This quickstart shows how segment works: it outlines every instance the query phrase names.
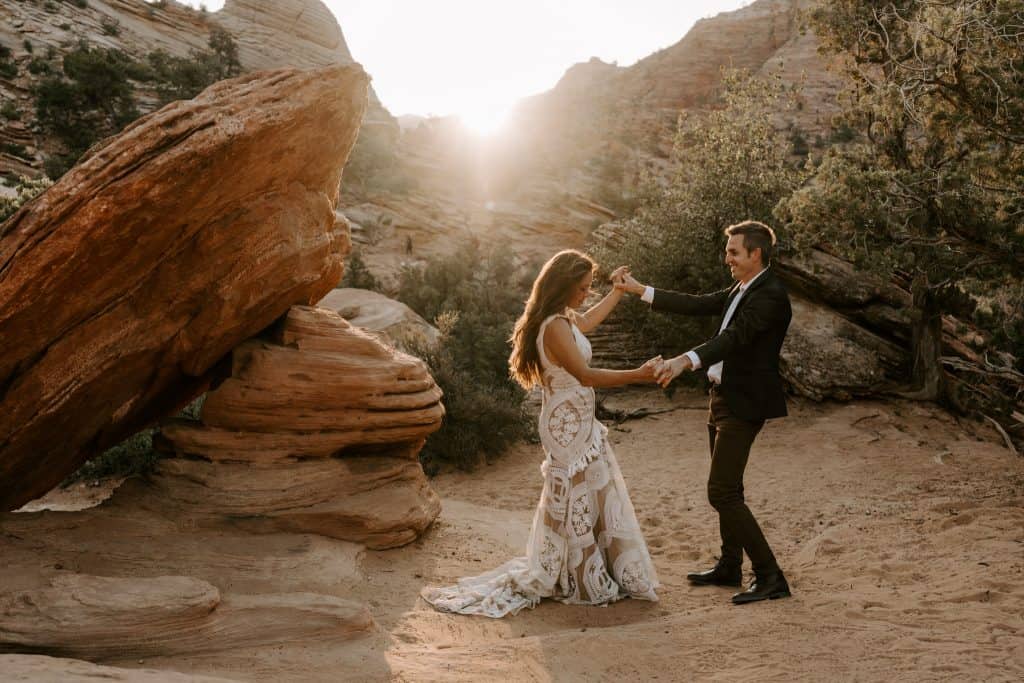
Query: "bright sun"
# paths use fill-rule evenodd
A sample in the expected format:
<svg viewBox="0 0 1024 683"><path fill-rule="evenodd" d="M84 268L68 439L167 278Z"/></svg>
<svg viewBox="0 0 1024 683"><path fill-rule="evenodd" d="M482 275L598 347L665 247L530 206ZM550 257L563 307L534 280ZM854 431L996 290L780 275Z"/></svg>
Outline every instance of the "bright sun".
<svg viewBox="0 0 1024 683"><path fill-rule="evenodd" d="M481 102L471 102L455 114L468 129L480 136L487 137L496 133L506 121L508 113L506 106Z"/></svg>

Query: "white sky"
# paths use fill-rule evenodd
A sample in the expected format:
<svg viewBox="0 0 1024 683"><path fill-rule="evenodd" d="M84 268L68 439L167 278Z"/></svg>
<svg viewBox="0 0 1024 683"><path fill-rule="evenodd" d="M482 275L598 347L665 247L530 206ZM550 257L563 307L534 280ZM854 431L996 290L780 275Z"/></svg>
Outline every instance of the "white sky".
<svg viewBox="0 0 1024 683"><path fill-rule="evenodd" d="M509 3L478 0L324 0L338 19L353 57L371 74L375 91L392 114L457 115L479 131L493 129L518 99L550 89L570 66L595 56L624 67L681 39L697 19L748 5L752 0L518 0ZM210 11L218 9L224 2L215 0L204 2Z"/></svg>

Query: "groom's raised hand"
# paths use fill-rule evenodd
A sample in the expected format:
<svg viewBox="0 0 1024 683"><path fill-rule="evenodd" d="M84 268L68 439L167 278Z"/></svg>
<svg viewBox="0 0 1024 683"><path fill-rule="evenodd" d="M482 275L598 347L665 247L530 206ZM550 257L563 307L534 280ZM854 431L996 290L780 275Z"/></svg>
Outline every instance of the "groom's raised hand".
<svg viewBox="0 0 1024 683"><path fill-rule="evenodd" d="M646 286L638 282L631 274L628 266L621 266L612 273L610 278L614 285L615 289L628 292L637 295L643 295Z"/></svg>

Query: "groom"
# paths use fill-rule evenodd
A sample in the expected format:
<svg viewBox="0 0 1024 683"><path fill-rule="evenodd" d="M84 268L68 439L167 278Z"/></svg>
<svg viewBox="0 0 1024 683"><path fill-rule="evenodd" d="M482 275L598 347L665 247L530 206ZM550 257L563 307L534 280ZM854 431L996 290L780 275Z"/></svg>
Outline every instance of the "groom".
<svg viewBox="0 0 1024 683"><path fill-rule="evenodd" d="M685 370L706 369L711 384L708 426L711 460L708 488L709 503L718 511L721 540L721 558L710 570L688 574L688 580L695 585L741 586L743 551L749 556L756 577L748 589L732 596L735 605L790 596L790 588L759 526L744 499L743 475L752 443L766 420L787 415L782 382L779 373L779 355L791 317L790 301L783 283L769 268L776 239L771 227L756 221L746 221L726 228L725 262L737 284L728 289L705 295L691 295L656 289L640 284L625 270L614 286L641 296L654 310L690 315L722 315L717 335L694 349L665 362L658 374L658 382L664 387Z"/></svg>

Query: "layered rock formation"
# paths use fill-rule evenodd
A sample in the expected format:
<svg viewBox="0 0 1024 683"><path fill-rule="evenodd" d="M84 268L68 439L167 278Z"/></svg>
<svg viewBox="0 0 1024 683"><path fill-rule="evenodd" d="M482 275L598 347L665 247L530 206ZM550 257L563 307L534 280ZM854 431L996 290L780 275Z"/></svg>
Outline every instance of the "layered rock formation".
<svg viewBox="0 0 1024 683"><path fill-rule="evenodd" d="M227 518L251 530L313 533L361 543L373 548L397 547L416 538L440 513L440 501L429 486L417 459L426 436L439 428L444 411L440 392L422 361L397 352L348 323L335 312L321 308L293 307L269 339L247 341L232 352L232 375L206 397L198 422L178 420L164 426L158 447L180 457L162 461L157 484L163 496L181 506L182 514L194 520Z"/></svg>
<svg viewBox="0 0 1024 683"><path fill-rule="evenodd" d="M367 77L358 66L338 66L306 72L291 69L259 73L216 84L192 101L172 103L94 149L55 185L0 227L0 358L0 509L13 509L50 489L85 460L187 402L209 384L218 361L244 340L259 332L297 303L310 303L323 297L340 279L349 236L335 231L334 209L342 168L355 139L366 104Z"/></svg>
<svg viewBox="0 0 1024 683"><path fill-rule="evenodd" d="M287 640L324 638L341 639L364 634L375 626L364 605L328 596L301 593L252 596L237 595L225 601L216 587L205 581L185 576L117 578L63 573L50 580L49 584L35 589L0 593L0 651L23 651L96 660L181 654L188 655Z"/></svg>
<svg viewBox="0 0 1024 683"><path fill-rule="evenodd" d="M367 290L348 288L340 288L333 290L318 303L318 307L335 311L343 318L356 327L381 334L391 344L399 348L407 348L410 342L421 345L437 343L441 333L406 305L377 292Z"/></svg>

